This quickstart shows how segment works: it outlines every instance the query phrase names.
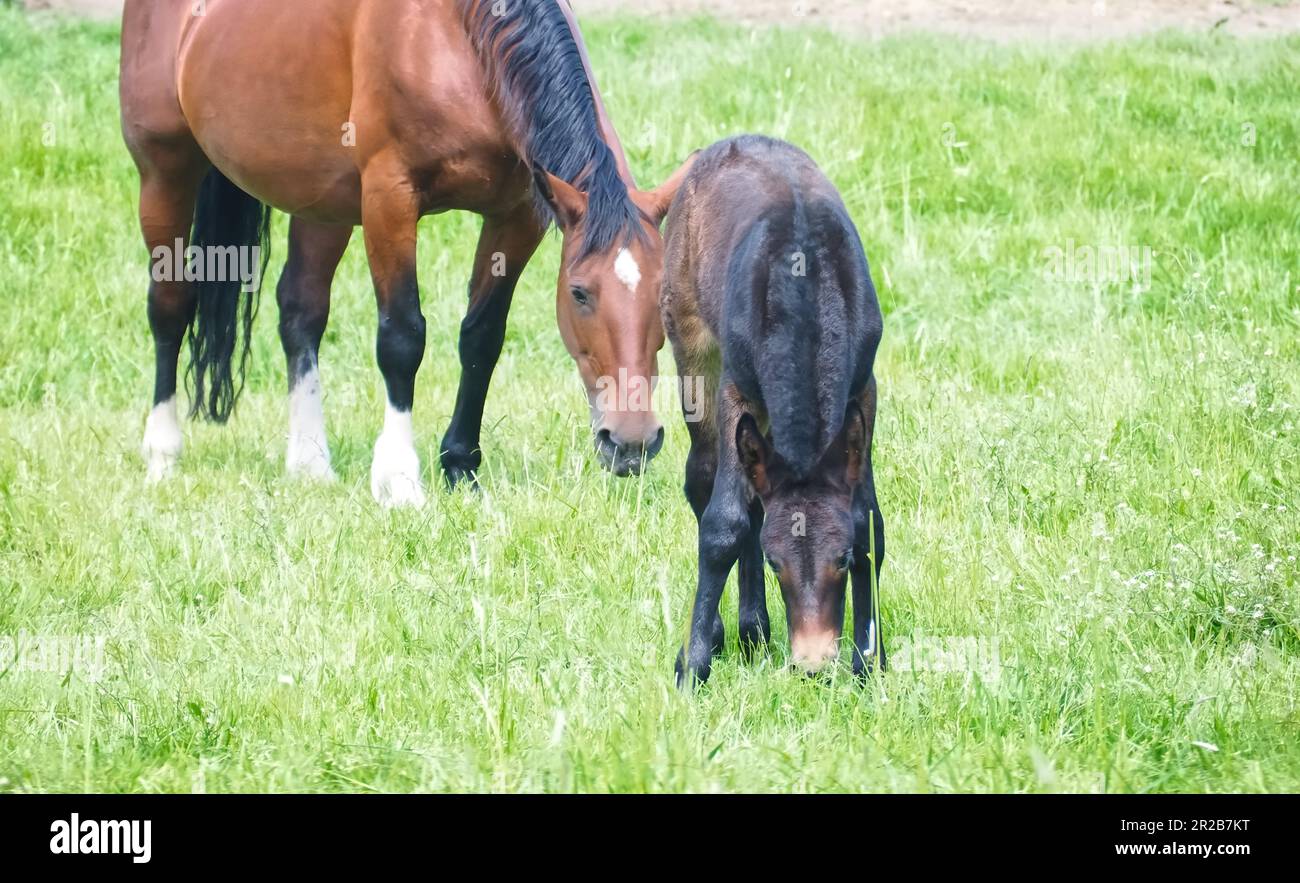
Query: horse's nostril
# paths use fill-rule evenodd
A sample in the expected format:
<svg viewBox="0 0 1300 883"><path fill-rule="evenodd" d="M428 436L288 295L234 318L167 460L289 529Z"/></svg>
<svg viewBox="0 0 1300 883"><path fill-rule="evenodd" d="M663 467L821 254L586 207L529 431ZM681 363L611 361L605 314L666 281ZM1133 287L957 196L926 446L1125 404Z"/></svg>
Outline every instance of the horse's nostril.
<svg viewBox="0 0 1300 883"><path fill-rule="evenodd" d="M616 429L602 428L595 433L595 446L605 466L620 475L639 474L643 466L658 453L662 446L664 438L664 428L659 426L652 437L641 437L631 441L625 439L616 434Z"/></svg>

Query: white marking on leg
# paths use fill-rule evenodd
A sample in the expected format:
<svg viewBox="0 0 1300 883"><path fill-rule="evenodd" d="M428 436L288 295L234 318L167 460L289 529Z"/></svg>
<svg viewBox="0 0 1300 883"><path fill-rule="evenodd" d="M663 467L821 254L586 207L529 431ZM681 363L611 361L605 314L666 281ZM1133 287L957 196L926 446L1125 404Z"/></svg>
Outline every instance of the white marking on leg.
<svg viewBox="0 0 1300 883"><path fill-rule="evenodd" d="M314 365L298 379L289 396L289 432L286 459L286 469L291 474L312 478L330 480L334 478L325 430L322 400L322 391L317 367Z"/></svg>
<svg viewBox="0 0 1300 883"><path fill-rule="evenodd" d="M148 416L141 450L147 465L147 480L151 483L160 481L173 473L182 451L183 438L178 419L176 402L174 396L156 405Z"/></svg>
<svg viewBox="0 0 1300 883"><path fill-rule="evenodd" d="M425 498L420 479L420 463L413 441L412 413L397 410L391 404L387 405L384 428L375 445L371 476L372 495L384 507L407 506L424 507Z"/></svg>
<svg viewBox="0 0 1300 883"><path fill-rule="evenodd" d="M625 247L618 253L614 266L615 273L618 279L626 285L631 293L635 296L641 277L641 273L637 261Z"/></svg>

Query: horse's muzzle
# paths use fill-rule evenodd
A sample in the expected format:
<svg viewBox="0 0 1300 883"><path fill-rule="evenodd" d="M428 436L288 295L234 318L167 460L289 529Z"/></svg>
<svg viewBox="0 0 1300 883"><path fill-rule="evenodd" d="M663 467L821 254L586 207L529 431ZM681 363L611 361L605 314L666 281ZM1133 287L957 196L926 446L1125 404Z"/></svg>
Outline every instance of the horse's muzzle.
<svg viewBox="0 0 1300 883"><path fill-rule="evenodd" d="M662 447L664 436L664 429L660 425L652 437L630 441L622 439L616 435L609 429L601 429L596 433L595 444L602 466L620 477L639 474L647 463L656 456Z"/></svg>

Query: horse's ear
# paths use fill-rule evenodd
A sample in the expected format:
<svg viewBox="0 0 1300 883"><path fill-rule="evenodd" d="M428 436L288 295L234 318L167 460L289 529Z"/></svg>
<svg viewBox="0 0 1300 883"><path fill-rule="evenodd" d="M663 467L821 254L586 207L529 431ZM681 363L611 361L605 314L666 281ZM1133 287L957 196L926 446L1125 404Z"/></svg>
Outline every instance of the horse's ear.
<svg viewBox="0 0 1300 883"><path fill-rule="evenodd" d="M867 455L867 435L864 415L857 400L850 402L846 412L843 432L845 447L845 470L846 478L850 486L856 486L862 477Z"/></svg>
<svg viewBox="0 0 1300 883"><path fill-rule="evenodd" d="M745 412L737 423L735 442L740 464L755 491L761 496L766 495L770 489L770 482L768 476L768 468L772 452L768 443L751 414Z"/></svg>
<svg viewBox="0 0 1300 883"><path fill-rule="evenodd" d="M552 211L560 228L566 231L578 225L586 214L588 203L588 197L568 183L538 167L534 167L533 172L534 184L538 193Z"/></svg>
<svg viewBox="0 0 1300 883"><path fill-rule="evenodd" d="M656 226L660 225L666 216L677 193L695 163L699 151L695 151L686 160L664 183L650 191L633 191L630 196L644 214L651 219Z"/></svg>

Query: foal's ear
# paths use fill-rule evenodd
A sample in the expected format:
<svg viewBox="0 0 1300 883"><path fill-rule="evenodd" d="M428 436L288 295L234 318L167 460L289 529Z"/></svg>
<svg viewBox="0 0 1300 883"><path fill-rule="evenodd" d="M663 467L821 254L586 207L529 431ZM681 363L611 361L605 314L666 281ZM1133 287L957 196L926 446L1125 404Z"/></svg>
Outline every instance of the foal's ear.
<svg viewBox="0 0 1300 883"><path fill-rule="evenodd" d="M845 445L845 475L850 486L856 486L862 477L867 455L867 435L864 416L858 401L851 401L846 411L843 434Z"/></svg>
<svg viewBox="0 0 1300 883"><path fill-rule="evenodd" d="M755 491L761 496L767 494L770 489L768 474L768 467L771 456L771 449L752 415L746 412L741 417L736 428L736 446L740 464Z"/></svg>
<svg viewBox="0 0 1300 883"><path fill-rule="evenodd" d="M562 230L567 231L578 225L585 216L588 205L588 197L568 183L538 167L533 167L534 187L554 214L557 222Z"/></svg>
<svg viewBox="0 0 1300 883"><path fill-rule="evenodd" d="M631 191L631 197L639 209L649 217L656 226L660 225L666 216L677 193L695 163L699 150L691 154L683 164L660 186L650 191Z"/></svg>

